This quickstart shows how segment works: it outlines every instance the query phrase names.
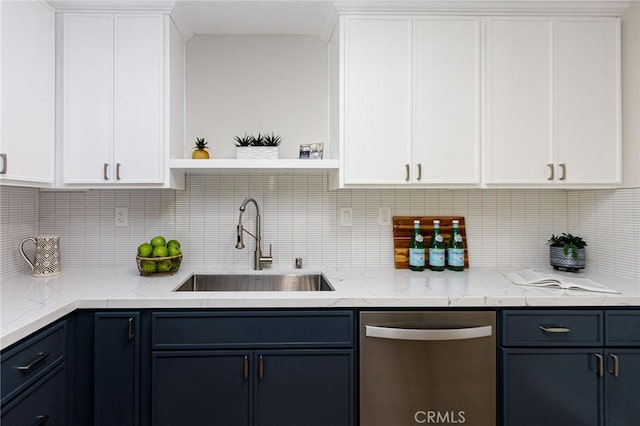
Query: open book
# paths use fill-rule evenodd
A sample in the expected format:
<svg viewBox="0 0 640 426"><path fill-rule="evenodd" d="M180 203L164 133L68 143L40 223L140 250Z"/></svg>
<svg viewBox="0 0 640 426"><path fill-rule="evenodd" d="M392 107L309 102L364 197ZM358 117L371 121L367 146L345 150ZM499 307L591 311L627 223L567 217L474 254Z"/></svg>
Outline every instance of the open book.
<svg viewBox="0 0 640 426"><path fill-rule="evenodd" d="M529 269L520 271L507 273L503 274L512 282L518 285L525 285L541 287L559 288L567 290L579 290L619 294L616 290L609 288L590 279L567 277L549 273Z"/></svg>

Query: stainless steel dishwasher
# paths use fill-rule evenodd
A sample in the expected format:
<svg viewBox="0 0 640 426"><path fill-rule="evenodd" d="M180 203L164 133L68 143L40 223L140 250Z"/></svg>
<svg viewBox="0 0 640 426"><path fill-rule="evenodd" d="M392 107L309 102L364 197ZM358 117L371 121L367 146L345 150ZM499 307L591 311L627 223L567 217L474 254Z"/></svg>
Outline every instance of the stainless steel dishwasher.
<svg viewBox="0 0 640 426"><path fill-rule="evenodd" d="M496 357L495 312L387 311L360 312L360 426L402 426L428 424L464 424L476 426L496 426Z"/></svg>

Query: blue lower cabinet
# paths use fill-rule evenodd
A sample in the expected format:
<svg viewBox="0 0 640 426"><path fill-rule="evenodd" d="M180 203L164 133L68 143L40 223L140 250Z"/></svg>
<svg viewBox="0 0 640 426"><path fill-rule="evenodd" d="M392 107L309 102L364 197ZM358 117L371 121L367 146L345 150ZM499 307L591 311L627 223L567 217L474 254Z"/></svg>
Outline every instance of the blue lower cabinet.
<svg viewBox="0 0 640 426"><path fill-rule="evenodd" d="M605 352L606 363L605 384L605 426L626 426L640 423L640 349L620 348L607 348Z"/></svg>
<svg viewBox="0 0 640 426"><path fill-rule="evenodd" d="M602 381L599 375L599 360L603 355L601 349L548 349L502 349L502 360L503 420L502 424L512 426L565 426L569 425L596 426L600 424L601 412L600 403L602 391Z"/></svg>
<svg viewBox="0 0 640 426"><path fill-rule="evenodd" d="M16 399L2 408L0 419L1 426L26 426L35 425L58 426L66 426L65 415L65 396L64 363L62 363L20 394Z"/></svg>
<svg viewBox="0 0 640 426"><path fill-rule="evenodd" d="M140 360L140 333L139 326L140 314L136 312L100 312L95 314L94 367L94 426L102 425L135 426L140 425L140 377L141 373Z"/></svg>
<svg viewBox="0 0 640 426"><path fill-rule="evenodd" d="M152 424L156 426L164 425L168 426L185 425L193 426L206 425L229 425L238 426L249 425L251 416L250 408L251 370L251 353L244 351L185 351L153 352L152 357Z"/></svg>
<svg viewBox="0 0 640 426"><path fill-rule="evenodd" d="M353 381L349 379L352 374L353 350L275 350L256 352L254 356L255 369L257 373L255 404L255 424L262 426L347 426L353 424Z"/></svg>

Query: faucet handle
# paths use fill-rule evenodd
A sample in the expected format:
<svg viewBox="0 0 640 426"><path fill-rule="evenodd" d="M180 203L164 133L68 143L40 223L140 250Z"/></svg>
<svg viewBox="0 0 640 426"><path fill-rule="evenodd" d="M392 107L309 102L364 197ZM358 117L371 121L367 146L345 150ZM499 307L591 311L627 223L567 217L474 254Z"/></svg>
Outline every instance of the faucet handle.
<svg viewBox="0 0 640 426"><path fill-rule="evenodd" d="M265 264L272 264L272 259L273 261L272 254L272 246L270 243L269 248L269 256L263 256L261 255L259 259L260 265Z"/></svg>

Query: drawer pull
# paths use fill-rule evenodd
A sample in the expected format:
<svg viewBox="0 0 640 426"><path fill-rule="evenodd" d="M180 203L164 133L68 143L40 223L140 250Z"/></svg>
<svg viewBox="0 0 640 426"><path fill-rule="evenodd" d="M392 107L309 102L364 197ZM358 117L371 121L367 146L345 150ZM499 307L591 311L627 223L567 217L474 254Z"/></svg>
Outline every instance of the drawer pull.
<svg viewBox="0 0 640 426"><path fill-rule="evenodd" d="M134 325L133 327L134 318L129 318L128 321L128 326L127 333L129 342L130 341L134 338Z"/></svg>
<svg viewBox="0 0 640 426"><path fill-rule="evenodd" d="M38 415L36 418L37 421L36 426L45 425L48 420L50 416L48 415Z"/></svg>
<svg viewBox="0 0 640 426"><path fill-rule="evenodd" d="M261 354L259 357L259 378L261 381L264 377L264 362L263 357Z"/></svg>
<svg viewBox="0 0 640 426"><path fill-rule="evenodd" d="M41 362L45 360L49 355L49 353L45 352L40 352L36 358L28 364L23 366L19 366L17 370L24 371L28 371L36 365Z"/></svg>
<svg viewBox="0 0 640 426"><path fill-rule="evenodd" d="M553 181L554 179L554 167L553 163L548 163L547 166L549 168L550 174L548 178L546 179L549 181Z"/></svg>
<svg viewBox="0 0 640 426"><path fill-rule="evenodd" d="M121 163L117 163L116 166L116 180L121 180L120 173Z"/></svg>
<svg viewBox="0 0 640 426"><path fill-rule="evenodd" d="M570 328L562 327L547 327L540 325L539 327L543 332L548 333L568 333L570 332Z"/></svg>
<svg viewBox="0 0 640 426"><path fill-rule="evenodd" d="M604 360L603 356L597 353L594 354L598 362L597 373L598 376L603 377L604 373Z"/></svg>
<svg viewBox="0 0 640 426"><path fill-rule="evenodd" d="M422 167L421 163L418 163L417 165L418 173L417 177L417 181L420 181L422 177Z"/></svg>
<svg viewBox="0 0 640 426"><path fill-rule="evenodd" d="M609 356L613 361L613 370L611 371L609 371L609 373L614 375L614 377L619 377L619 358L617 355L613 354L609 354Z"/></svg>
<svg viewBox="0 0 640 426"><path fill-rule="evenodd" d="M0 169L0 174L6 174L7 172L7 154L5 153L0 153L0 157L2 160L2 169Z"/></svg>
<svg viewBox="0 0 640 426"><path fill-rule="evenodd" d="M410 168L409 164L405 164L405 181L407 181L408 182L410 178Z"/></svg>
<svg viewBox="0 0 640 426"><path fill-rule="evenodd" d="M243 370L243 374L244 380L248 380L249 376L249 364L248 357L246 354L244 357Z"/></svg>
<svg viewBox="0 0 640 426"><path fill-rule="evenodd" d="M109 164L108 163L104 163L103 168L103 176L104 180L109 180L108 175L108 168Z"/></svg>

